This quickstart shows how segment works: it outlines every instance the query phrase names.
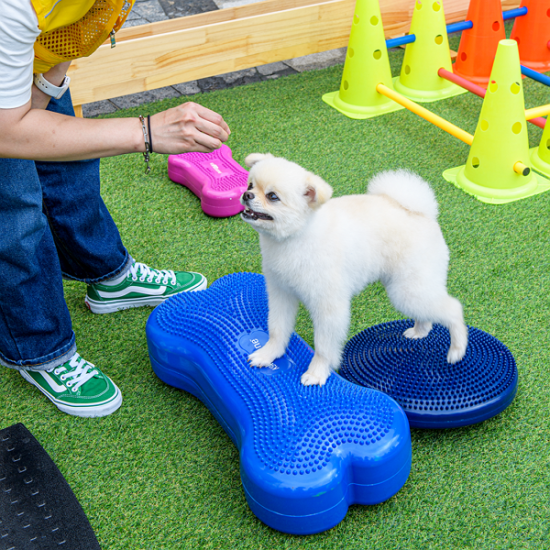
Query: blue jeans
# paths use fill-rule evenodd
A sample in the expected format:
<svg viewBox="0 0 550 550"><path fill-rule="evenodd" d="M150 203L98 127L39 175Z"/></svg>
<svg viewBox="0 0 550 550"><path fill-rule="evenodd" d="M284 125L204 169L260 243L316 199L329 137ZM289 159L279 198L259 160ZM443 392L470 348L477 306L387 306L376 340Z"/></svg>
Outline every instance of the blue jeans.
<svg viewBox="0 0 550 550"><path fill-rule="evenodd" d="M128 269L131 259L122 242L117 228L100 195L99 160L64 162L38 162L27 160L0 158L0 364L17 369L33 368L48 369L67 361L76 351L75 337L63 292L62 276L90 284L112 278ZM51 99L48 110L62 114L75 116L68 91L60 100Z"/></svg>

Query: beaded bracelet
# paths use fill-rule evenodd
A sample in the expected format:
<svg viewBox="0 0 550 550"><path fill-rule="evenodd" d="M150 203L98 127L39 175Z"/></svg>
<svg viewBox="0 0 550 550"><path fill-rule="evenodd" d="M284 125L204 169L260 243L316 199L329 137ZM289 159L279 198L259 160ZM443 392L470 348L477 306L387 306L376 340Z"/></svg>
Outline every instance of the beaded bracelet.
<svg viewBox="0 0 550 550"><path fill-rule="evenodd" d="M149 154L153 152L152 150L150 138L150 130L147 129L150 128L149 116L148 119L148 123L146 127L145 118L140 114L139 119L142 125L142 129L144 137L145 145L145 152L143 152L144 160L146 164L146 173L149 174L151 169L149 162L150 158L149 159Z"/></svg>

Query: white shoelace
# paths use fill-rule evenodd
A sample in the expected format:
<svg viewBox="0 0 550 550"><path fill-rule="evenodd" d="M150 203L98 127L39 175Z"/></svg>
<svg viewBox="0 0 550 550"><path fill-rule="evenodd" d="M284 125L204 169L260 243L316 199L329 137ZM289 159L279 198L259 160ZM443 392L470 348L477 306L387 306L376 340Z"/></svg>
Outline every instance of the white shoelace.
<svg viewBox="0 0 550 550"><path fill-rule="evenodd" d="M61 375L60 378L63 382L68 378L72 379L64 384L74 392L78 391L78 389L95 375L99 374L94 365L81 358L78 353L75 353L69 362L69 366L73 368L74 370L66 372L67 368L64 364L47 370L47 372L54 372L55 375Z"/></svg>
<svg viewBox="0 0 550 550"><path fill-rule="evenodd" d="M152 283L154 278L156 283L166 285L170 282L171 286L177 283L175 274L173 270L158 270L150 268L145 264L136 262L131 266L129 274L132 278L133 281L147 282ZM138 278L138 272L140 275Z"/></svg>

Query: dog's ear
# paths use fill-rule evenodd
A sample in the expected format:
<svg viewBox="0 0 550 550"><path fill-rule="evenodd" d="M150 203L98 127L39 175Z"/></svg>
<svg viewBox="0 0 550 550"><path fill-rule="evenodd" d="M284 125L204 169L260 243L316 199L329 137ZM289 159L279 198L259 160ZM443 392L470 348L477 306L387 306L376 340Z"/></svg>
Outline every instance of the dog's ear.
<svg viewBox="0 0 550 550"><path fill-rule="evenodd" d="M273 154L252 153L245 158L245 164L249 167L251 167L262 160L263 160L267 158L273 158Z"/></svg>
<svg viewBox="0 0 550 550"><path fill-rule="evenodd" d="M332 187L321 178L318 176L308 172L306 179L306 190L305 195L309 202L310 208L317 208L323 204L331 198L333 191Z"/></svg>

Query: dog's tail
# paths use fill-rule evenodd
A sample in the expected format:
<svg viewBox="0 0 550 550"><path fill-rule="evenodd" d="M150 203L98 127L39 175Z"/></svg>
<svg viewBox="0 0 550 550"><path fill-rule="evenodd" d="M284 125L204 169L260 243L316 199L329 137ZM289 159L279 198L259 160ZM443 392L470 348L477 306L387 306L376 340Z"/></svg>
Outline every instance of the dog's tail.
<svg viewBox="0 0 550 550"><path fill-rule="evenodd" d="M434 193L429 184L420 177L412 172L405 170L398 170L396 171L385 171L378 174L373 177L368 184L367 193L373 195L386 195L408 210L420 213L433 220L437 220L438 214L438 204Z"/></svg>

